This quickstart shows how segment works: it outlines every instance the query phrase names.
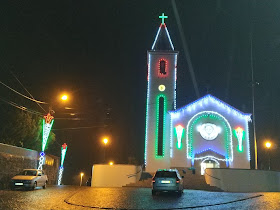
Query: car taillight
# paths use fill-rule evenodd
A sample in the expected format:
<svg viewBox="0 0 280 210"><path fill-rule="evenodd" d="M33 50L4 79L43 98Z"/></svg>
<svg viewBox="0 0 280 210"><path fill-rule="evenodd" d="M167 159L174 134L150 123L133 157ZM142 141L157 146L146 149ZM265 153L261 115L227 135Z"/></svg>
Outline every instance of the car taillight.
<svg viewBox="0 0 280 210"><path fill-rule="evenodd" d="M176 179L176 183L180 183L180 181L177 177Z"/></svg>
<svg viewBox="0 0 280 210"><path fill-rule="evenodd" d="M152 183L155 183L155 178L153 177L152 179Z"/></svg>

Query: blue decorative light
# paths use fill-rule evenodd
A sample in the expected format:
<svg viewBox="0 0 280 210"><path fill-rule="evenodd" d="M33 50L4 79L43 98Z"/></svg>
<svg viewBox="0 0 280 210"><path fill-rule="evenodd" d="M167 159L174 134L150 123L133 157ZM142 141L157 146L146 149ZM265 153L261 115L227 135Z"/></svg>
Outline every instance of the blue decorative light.
<svg viewBox="0 0 280 210"><path fill-rule="evenodd" d="M149 53L148 62L148 76L147 81L148 79L147 90L147 94L146 111L146 122L145 139L145 146L144 163L146 167L147 163L147 151L148 147L147 149L148 143L148 130L149 114L149 104L150 98L149 100L150 90L150 76L151 78L150 73L151 75L150 70L151 56Z"/></svg>
<svg viewBox="0 0 280 210"><path fill-rule="evenodd" d="M162 27L166 28L165 29L166 34L167 32L167 36L169 40L169 42L172 48L173 51L174 49L174 47L169 34L168 30L166 26L166 24L160 24L160 26L157 32L157 33L156 37L154 41L151 49L154 50L155 45L157 41L158 37Z"/></svg>
<svg viewBox="0 0 280 210"><path fill-rule="evenodd" d="M209 149L205 149L200 151L196 153L196 155L209 151L211 151L218 154L222 156L226 156L225 155L220 153L216 151L211 148L207 148Z"/></svg>
<svg viewBox="0 0 280 210"><path fill-rule="evenodd" d="M210 94L208 94L203 97L181 108L174 111L169 111L169 114L170 112L172 118L179 118L182 112L186 111L190 112L195 111L196 107L199 106L203 107L204 103L206 106L209 102L210 101L219 107L223 108L225 110L229 113L231 113L237 116L246 120L247 121L251 121L251 114L245 113L242 112L226 103L219 99L215 97Z"/></svg>

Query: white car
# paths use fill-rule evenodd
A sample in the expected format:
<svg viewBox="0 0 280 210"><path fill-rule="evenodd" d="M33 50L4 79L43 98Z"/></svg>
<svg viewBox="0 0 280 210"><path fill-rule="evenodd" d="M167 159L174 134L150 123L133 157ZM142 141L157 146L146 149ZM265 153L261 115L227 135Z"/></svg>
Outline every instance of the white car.
<svg viewBox="0 0 280 210"><path fill-rule="evenodd" d="M12 190L16 188L32 189L33 190L37 187L43 187L44 190L48 181L47 174L46 176L42 170L34 169L24 169L22 172L15 176L11 179L11 188Z"/></svg>

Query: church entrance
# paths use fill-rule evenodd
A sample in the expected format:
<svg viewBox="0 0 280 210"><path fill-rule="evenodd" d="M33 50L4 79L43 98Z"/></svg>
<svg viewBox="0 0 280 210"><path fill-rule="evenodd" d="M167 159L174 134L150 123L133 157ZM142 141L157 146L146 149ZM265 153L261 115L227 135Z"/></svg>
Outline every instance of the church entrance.
<svg viewBox="0 0 280 210"><path fill-rule="evenodd" d="M201 175L204 175L206 167L207 168L220 168L220 164L216 159L212 158L208 158L204 159L201 163Z"/></svg>

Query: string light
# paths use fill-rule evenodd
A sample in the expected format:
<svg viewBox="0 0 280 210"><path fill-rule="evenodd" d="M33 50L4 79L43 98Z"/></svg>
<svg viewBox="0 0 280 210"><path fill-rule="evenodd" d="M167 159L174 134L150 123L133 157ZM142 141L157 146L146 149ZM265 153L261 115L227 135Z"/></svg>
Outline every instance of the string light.
<svg viewBox="0 0 280 210"><path fill-rule="evenodd" d="M225 126L226 146L225 148L226 150L225 154L221 154L226 157L225 160L229 161L233 161L233 157L232 142L231 128L229 122L220 114L216 112L212 111L202 111L193 116L189 121L187 125L187 158L190 159L195 159L195 157L193 149L193 144L192 146L193 140L193 127L196 122L198 122L198 120L202 118L206 118L210 117L214 120L219 120Z"/></svg>
<svg viewBox="0 0 280 210"><path fill-rule="evenodd" d="M246 125L245 123L246 131L248 132L245 133L247 141L247 154L248 156L247 157L249 162L251 159L250 152L250 148L249 133L249 122L247 121Z"/></svg>
<svg viewBox="0 0 280 210"><path fill-rule="evenodd" d="M59 170L58 183L58 185L61 185L62 176L64 168L63 166L65 158L66 152L67 152L67 148L68 148L66 143L64 143L61 148L61 162Z"/></svg>
<svg viewBox="0 0 280 210"><path fill-rule="evenodd" d="M219 152L217 152L217 151L210 148L206 149L200 151L195 154L196 155L197 155L208 152L213 152L218 154L222 156L225 156Z"/></svg>
<svg viewBox="0 0 280 210"><path fill-rule="evenodd" d="M251 114L247 114L242 112L238 110L226 103L215 97L210 94L207 95L183 107L174 111L170 111L171 117L174 118L179 118L181 114L185 111L186 111L190 112L195 111L197 106L203 107L204 105L208 105L209 102L211 102L214 106L219 107L219 108L235 115L247 121L251 121Z"/></svg>
<svg viewBox="0 0 280 210"><path fill-rule="evenodd" d="M61 185L62 176L64 168L62 167L64 166L60 166L59 170L58 181L58 185Z"/></svg>
<svg viewBox="0 0 280 210"><path fill-rule="evenodd" d="M160 60L159 58L158 65L158 76L161 77L168 77L169 75L168 66L167 68L168 64L168 63L166 59L162 58ZM164 62L165 68L164 66L165 70L165 73L162 73L161 70L161 63Z"/></svg>
<svg viewBox="0 0 280 210"><path fill-rule="evenodd" d="M164 28L166 34L168 38L170 45L172 49L173 50L174 50L174 46L170 37L169 32L165 23L163 24L161 23L157 32L157 33L156 37L154 41L151 49L154 50L155 50L154 48L156 44L160 33L162 28Z"/></svg>
<svg viewBox="0 0 280 210"><path fill-rule="evenodd" d="M184 130L183 126L179 125L178 125L174 128L176 129L177 139L177 145L178 149L181 149L182 143L182 138L183 128Z"/></svg>
<svg viewBox="0 0 280 210"><path fill-rule="evenodd" d="M54 121L54 117L48 113L48 114L44 116L43 124L43 128L42 143L42 152L40 154L38 170L42 170L45 158L45 153L44 153L48 138Z"/></svg>
<svg viewBox="0 0 280 210"><path fill-rule="evenodd" d="M234 131L235 131L235 134L238 140L238 149L241 153L243 151L242 144L243 137L244 135L244 131L241 127L237 127Z"/></svg>
<svg viewBox="0 0 280 210"><path fill-rule="evenodd" d="M156 136L155 134L156 139L155 144L156 158L160 158L164 157L165 145L165 130L166 124L165 126L166 116L166 102L167 100L165 95L163 94L159 94L156 98L157 103L156 104L156 110L157 115L156 122ZM163 100L163 130L163 134L162 151L162 155L158 155L158 138L159 120L159 113L159 101L162 96Z"/></svg>
<svg viewBox="0 0 280 210"><path fill-rule="evenodd" d="M147 158L148 136L148 130L149 114L149 106L150 98L149 100L150 90L150 79L151 75L150 77L151 60L151 56L152 55L148 54L148 79L147 90L147 94L146 111L146 122L145 139L145 148L144 161L146 166L147 164Z"/></svg>

